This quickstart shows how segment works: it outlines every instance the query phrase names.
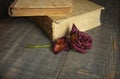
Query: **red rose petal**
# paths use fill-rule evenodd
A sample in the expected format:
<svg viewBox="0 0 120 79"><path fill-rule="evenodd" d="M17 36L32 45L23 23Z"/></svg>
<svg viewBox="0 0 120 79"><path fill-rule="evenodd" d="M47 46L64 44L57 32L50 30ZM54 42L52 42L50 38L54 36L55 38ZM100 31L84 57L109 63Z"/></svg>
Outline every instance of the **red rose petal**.
<svg viewBox="0 0 120 79"><path fill-rule="evenodd" d="M53 50L54 54L58 54L60 52L64 50L67 51L69 50L68 45L68 41L70 43L71 47L75 49L77 51L81 53L86 53L86 49L90 49L92 46L92 41L93 41L91 36L90 36L86 33L79 31L75 25L76 24L73 24L72 29L70 33L70 38L69 39L65 37L59 38L59 39L55 41L53 48Z"/></svg>
<svg viewBox="0 0 120 79"><path fill-rule="evenodd" d="M68 45L67 38L65 37L61 37L63 38L59 38L59 39L55 41L53 48L53 50L54 54L58 54L60 52L64 50L67 51L69 50Z"/></svg>
<svg viewBox="0 0 120 79"><path fill-rule="evenodd" d="M92 47L92 38L86 33L79 31L75 25L76 24L73 24L72 29L70 33L70 37L71 45L74 49L82 53L83 53L87 52L84 50L89 49Z"/></svg>
<svg viewBox="0 0 120 79"><path fill-rule="evenodd" d="M85 53L87 52L83 49L79 47L74 43L72 45L74 49L81 53Z"/></svg>

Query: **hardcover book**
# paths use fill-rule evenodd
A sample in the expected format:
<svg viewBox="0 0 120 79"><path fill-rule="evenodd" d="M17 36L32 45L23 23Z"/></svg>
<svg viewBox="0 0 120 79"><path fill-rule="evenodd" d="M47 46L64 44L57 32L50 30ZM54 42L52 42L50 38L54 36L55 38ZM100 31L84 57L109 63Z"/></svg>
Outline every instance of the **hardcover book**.
<svg viewBox="0 0 120 79"><path fill-rule="evenodd" d="M64 16L70 13L72 9L72 0L15 0L11 5L9 8L9 15L14 16L46 16L44 15L51 16Z"/></svg>
<svg viewBox="0 0 120 79"><path fill-rule="evenodd" d="M44 30L46 32L53 41L63 36L69 36L69 33L72 27L73 23L76 25L79 30L84 32L85 31L90 30L99 26L101 23L100 19L101 15L101 10L105 8L92 2L87 0L73 0L73 9L72 13L67 15L67 16L62 17L48 16L40 16L32 17L31 19L41 27L43 31Z"/></svg>

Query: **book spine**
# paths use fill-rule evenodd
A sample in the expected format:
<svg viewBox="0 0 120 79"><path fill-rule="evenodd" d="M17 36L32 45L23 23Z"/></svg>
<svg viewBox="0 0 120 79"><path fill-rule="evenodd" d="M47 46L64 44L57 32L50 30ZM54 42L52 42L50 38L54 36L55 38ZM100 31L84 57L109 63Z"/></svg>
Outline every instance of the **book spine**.
<svg viewBox="0 0 120 79"><path fill-rule="evenodd" d="M53 32L52 25L53 21L47 16L33 16L35 17L31 17L31 20L35 22L45 33L49 36L52 41L53 39Z"/></svg>
<svg viewBox="0 0 120 79"><path fill-rule="evenodd" d="M10 0L13 2L11 4L8 8L8 13L10 16L14 16L13 11L15 3L16 5L17 0Z"/></svg>

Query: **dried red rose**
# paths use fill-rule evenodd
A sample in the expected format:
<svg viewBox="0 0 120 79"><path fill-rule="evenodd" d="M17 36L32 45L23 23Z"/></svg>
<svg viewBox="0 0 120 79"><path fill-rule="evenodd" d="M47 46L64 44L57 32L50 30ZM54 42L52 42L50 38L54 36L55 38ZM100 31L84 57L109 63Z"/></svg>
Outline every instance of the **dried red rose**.
<svg viewBox="0 0 120 79"><path fill-rule="evenodd" d="M91 37L87 34L84 32L79 31L75 25L76 24L73 24L72 29L70 33L70 38L64 37L57 39L54 44L53 49L54 54L58 54L59 52L64 50L67 51L69 50L68 45L69 44L70 44L72 48L73 48L81 53L86 53L86 49L90 49L92 46L92 37Z"/></svg>
<svg viewBox="0 0 120 79"><path fill-rule="evenodd" d="M68 39L66 37L62 37L62 38L57 39L54 44L53 48L53 52L54 54L58 54L59 52L64 50L67 51L69 50L68 45Z"/></svg>
<svg viewBox="0 0 120 79"><path fill-rule="evenodd" d="M73 24L72 29L70 33L70 37L71 47L78 51L82 53L86 53L86 50L84 49L90 49L92 46L92 38L87 34L83 32L79 31L75 25L76 24Z"/></svg>

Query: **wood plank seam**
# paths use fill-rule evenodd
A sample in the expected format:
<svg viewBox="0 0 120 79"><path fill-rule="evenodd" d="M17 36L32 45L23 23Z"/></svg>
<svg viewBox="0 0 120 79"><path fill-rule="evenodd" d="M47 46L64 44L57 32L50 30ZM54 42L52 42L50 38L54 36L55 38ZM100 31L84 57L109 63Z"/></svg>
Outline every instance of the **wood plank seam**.
<svg viewBox="0 0 120 79"><path fill-rule="evenodd" d="M113 31L113 36L112 41L113 39L112 47L112 51L111 51L113 54L113 60L111 61L112 69L110 69L110 71L106 74L105 79L114 79L115 76L117 72L116 73L117 68L117 64L116 64L118 60L118 58L117 54L118 56L117 47L116 37L114 36L116 36L114 32L114 30ZM114 29L114 25L113 24L113 29Z"/></svg>
<svg viewBox="0 0 120 79"><path fill-rule="evenodd" d="M59 77L62 71L62 67L63 68L67 58L69 54L69 53L68 51L64 58L63 62L60 67L57 74L55 79L59 79Z"/></svg>

